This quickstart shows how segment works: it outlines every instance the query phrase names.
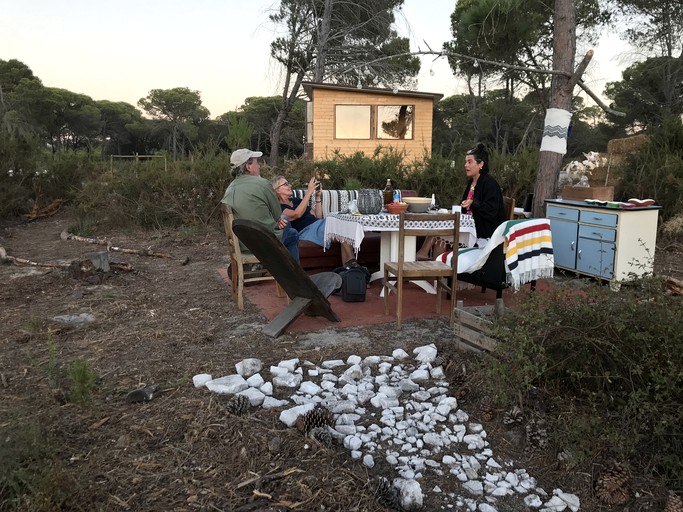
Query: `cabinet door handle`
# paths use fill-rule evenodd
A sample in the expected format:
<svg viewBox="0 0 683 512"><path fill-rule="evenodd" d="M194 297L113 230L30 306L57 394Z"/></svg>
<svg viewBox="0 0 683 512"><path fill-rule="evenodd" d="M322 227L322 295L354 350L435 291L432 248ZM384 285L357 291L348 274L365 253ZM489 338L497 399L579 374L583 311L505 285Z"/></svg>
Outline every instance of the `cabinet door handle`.
<svg viewBox="0 0 683 512"><path fill-rule="evenodd" d="M578 257L580 260L581 256L582 251L580 249L578 252Z"/></svg>
<svg viewBox="0 0 683 512"><path fill-rule="evenodd" d="M575 249L575 241L572 241L571 244L571 250L574 251Z"/></svg>
<svg viewBox="0 0 683 512"><path fill-rule="evenodd" d="M604 236L600 233L596 232L592 232L593 235L599 238L601 238Z"/></svg>

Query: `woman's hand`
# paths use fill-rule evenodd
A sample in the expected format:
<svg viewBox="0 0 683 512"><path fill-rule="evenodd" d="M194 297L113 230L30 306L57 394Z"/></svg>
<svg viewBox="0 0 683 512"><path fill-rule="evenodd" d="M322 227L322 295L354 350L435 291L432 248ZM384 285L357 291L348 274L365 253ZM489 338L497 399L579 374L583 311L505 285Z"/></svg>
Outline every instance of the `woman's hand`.
<svg viewBox="0 0 683 512"><path fill-rule="evenodd" d="M315 176L313 176L309 181L307 187L307 191L309 194L313 194L314 190L315 191L318 184L319 183Z"/></svg>
<svg viewBox="0 0 683 512"><path fill-rule="evenodd" d="M461 202L461 207L466 208L470 208L470 207L473 202L473 200L465 200Z"/></svg>

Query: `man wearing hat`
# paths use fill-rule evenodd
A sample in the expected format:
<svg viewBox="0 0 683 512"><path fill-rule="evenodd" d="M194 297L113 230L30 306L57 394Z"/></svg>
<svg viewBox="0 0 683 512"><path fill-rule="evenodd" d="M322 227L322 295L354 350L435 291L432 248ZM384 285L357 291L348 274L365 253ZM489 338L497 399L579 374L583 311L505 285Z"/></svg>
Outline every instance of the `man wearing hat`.
<svg viewBox="0 0 683 512"><path fill-rule="evenodd" d="M222 202L230 206L234 214L235 219L245 218L262 224L271 229L276 236L285 246L295 259L299 262L298 237L297 233L289 224L287 218L283 216L277 197L270 183L260 176L260 166L258 158L262 156L262 152L245 149L238 149L231 154L230 160L232 167L231 172L234 178L225 192Z"/></svg>

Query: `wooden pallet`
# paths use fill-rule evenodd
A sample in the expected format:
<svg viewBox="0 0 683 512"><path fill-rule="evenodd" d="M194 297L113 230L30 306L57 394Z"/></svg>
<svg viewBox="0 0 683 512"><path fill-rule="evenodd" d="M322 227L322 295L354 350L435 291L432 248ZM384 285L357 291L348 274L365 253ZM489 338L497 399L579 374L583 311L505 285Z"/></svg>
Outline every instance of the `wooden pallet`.
<svg viewBox="0 0 683 512"><path fill-rule="evenodd" d="M460 348L478 351L486 351L491 352L495 350L497 343L490 335L492 330L492 321L490 318L503 315L504 309L503 299L496 299L496 306L482 306L465 308L463 301L457 301L456 315L457 319L454 329L454 333L456 337L456 342Z"/></svg>

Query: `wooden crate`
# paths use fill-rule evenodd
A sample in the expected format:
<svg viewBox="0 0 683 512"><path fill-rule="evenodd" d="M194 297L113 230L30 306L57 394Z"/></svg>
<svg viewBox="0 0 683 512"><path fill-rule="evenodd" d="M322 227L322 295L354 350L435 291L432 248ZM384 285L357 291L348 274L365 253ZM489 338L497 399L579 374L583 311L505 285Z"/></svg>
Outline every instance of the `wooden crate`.
<svg viewBox="0 0 683 512"><path fill-rule="evenodd" d="M457 339L458 346L461 348L478 351L485 351L492 352L495 350L497 343L490 335L492 326L492 317L501 315L504 309L503 300L498 298L495 306L482 306L465 308L462 301L457 301L456 318L456 323L454 326L454 333Z"/></svg>
<svg viewBox="0 0 683 512"><path fill-rule="evenodd" d="M580 187L564 186L561 194L563 199L568 200L582 201L586 199L595 199L603 201L613 201L614 197L614 186Z"/></svg>

